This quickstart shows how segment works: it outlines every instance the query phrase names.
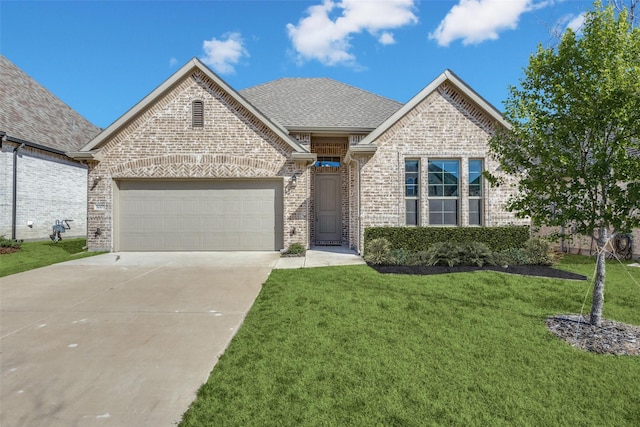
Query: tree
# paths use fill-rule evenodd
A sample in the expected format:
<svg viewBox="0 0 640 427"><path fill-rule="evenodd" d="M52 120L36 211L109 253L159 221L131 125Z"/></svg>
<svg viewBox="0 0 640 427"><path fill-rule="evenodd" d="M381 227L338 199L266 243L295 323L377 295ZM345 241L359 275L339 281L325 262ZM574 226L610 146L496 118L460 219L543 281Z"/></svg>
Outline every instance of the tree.
<svg viewBox="0 0 640 427"><path fill-rule="evenodd" d="M640 18L640 0L610 0L610 2L619 13L625 11L630 24L632 27Z"/></svg>
<svg viewBox="0 0 640 427"><path fill-rule="evenodd" d="M505 117L512 127L498 133L489 141L491 155L500 162L502 171L518 177L518 194L508 201L507 208L521 217L530 217L534 226L545 225L559 227L571 224L577 233L594 236L598 249L590 323L601 326L605 279L605 246L611 233L626 232L640 225L640 77L640 29L634 27L625 9L617 13L613 5L605 7L596 1L593 11L587 12L581 36L568 29L556 47L544 49L541 45L531 57L518 87L511 87L505 106ZM500 185L500 176L487 174L492 185Z"/></svg>

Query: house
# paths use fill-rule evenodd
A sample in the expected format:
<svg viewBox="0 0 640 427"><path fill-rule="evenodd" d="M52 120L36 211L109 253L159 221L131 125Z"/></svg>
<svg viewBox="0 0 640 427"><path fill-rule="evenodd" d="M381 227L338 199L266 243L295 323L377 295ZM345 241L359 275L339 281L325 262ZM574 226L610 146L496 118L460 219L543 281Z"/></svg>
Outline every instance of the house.
<svg viewBox="0 0 640 427"><path fill-rule="evenodd" d="M487 142L496 126L507 126L500 113L450 71L446 70L405 105L330 79L285 78L237 92L198 60L194 58L81 149L68 155L88 165L88 244L91 250L140 251L281 250L296 242L305 245L340 245L362 252L364 229L373 226L487 226L527 223L504 210L504 203L513 190L507 185L490 189L481 176L483 170L496 171L498 164L487 156Z"/></svg>
<svg viewBox="0 0 640 427"><path fill-rule="evenodd" d="M52 227L58 220L69 220L70 229L66 231L65 237L86 236L87 170L86 165L66 155L67 151L77 151L96 135L100 130L39 84L6 58L0 55L0 228L0 236L22 240L48 239L52 232Z"/></svg>

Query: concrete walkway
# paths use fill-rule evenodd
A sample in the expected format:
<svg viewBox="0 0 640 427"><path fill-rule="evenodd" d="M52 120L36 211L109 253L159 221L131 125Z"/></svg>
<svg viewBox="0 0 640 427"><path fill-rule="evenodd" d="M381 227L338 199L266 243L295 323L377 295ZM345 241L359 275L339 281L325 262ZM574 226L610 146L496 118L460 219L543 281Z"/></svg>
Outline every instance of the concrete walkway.
<svg viewBox="0 0 640 427"><path fill-rule="evenodd" d="M304 257L280 257L276 263L274 269L289 269L349 265L360 265L365 264L364 260L353 251L345 247L325 246L327 247L313 247L309 250L307 250Z"/></svg>

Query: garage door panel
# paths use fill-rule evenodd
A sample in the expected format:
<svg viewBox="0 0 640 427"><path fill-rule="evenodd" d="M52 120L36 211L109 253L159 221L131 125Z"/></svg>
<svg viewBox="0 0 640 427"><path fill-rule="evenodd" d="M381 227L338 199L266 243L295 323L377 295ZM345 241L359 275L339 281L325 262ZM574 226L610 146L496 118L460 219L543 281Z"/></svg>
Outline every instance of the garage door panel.
<svg viewBox="0 0 640 427"><path fill-rule="evenodd" d="M276 250L282 247L282 180L263 180L155 181L119 181L119 210L116 248L123 251L182 250L192 251L201 250Z"/></svg>

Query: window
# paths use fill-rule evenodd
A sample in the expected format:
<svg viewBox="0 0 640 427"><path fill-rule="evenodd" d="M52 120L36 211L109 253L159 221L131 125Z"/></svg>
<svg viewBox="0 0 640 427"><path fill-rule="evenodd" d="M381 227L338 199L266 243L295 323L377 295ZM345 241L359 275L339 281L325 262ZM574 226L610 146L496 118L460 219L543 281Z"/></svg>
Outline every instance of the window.
<svg viewBox="0 0 640 427"><path fill-rule="evenodd" d="M419 185L420 181L419 160L415 159L405 160L405 196L406 218L405 216L406 225L419 225Z"/></svg>
<svg viewBox="0 0 640 427"><path fill-rule="evenodd" d="M317 159L316 163L313 165L316 167L340 167L341 165L339 156L318 156Z"/></svg>
<svg viewBox="0 0 640 427"><path fill-rule="evenodd" d="M197 100L192 102L192 127L204 127L204 108L203 101Z"/></svg>
<svg viewBox="0 0 640 427"><path fill-rule="evenodd" d="M469 225L482 225L483 211L483 185L482 181L483 161L478 159L469 160L468 168L469 182Z"/></svg>
<svg viewBox="0 0 640 427"><path fill-rule="evenodd" d="M459 167L459 160L430 160L428 163L428 185L429 207L429 223L433 225L458 225L459 221L459 196L460 192Z"/></svg>

